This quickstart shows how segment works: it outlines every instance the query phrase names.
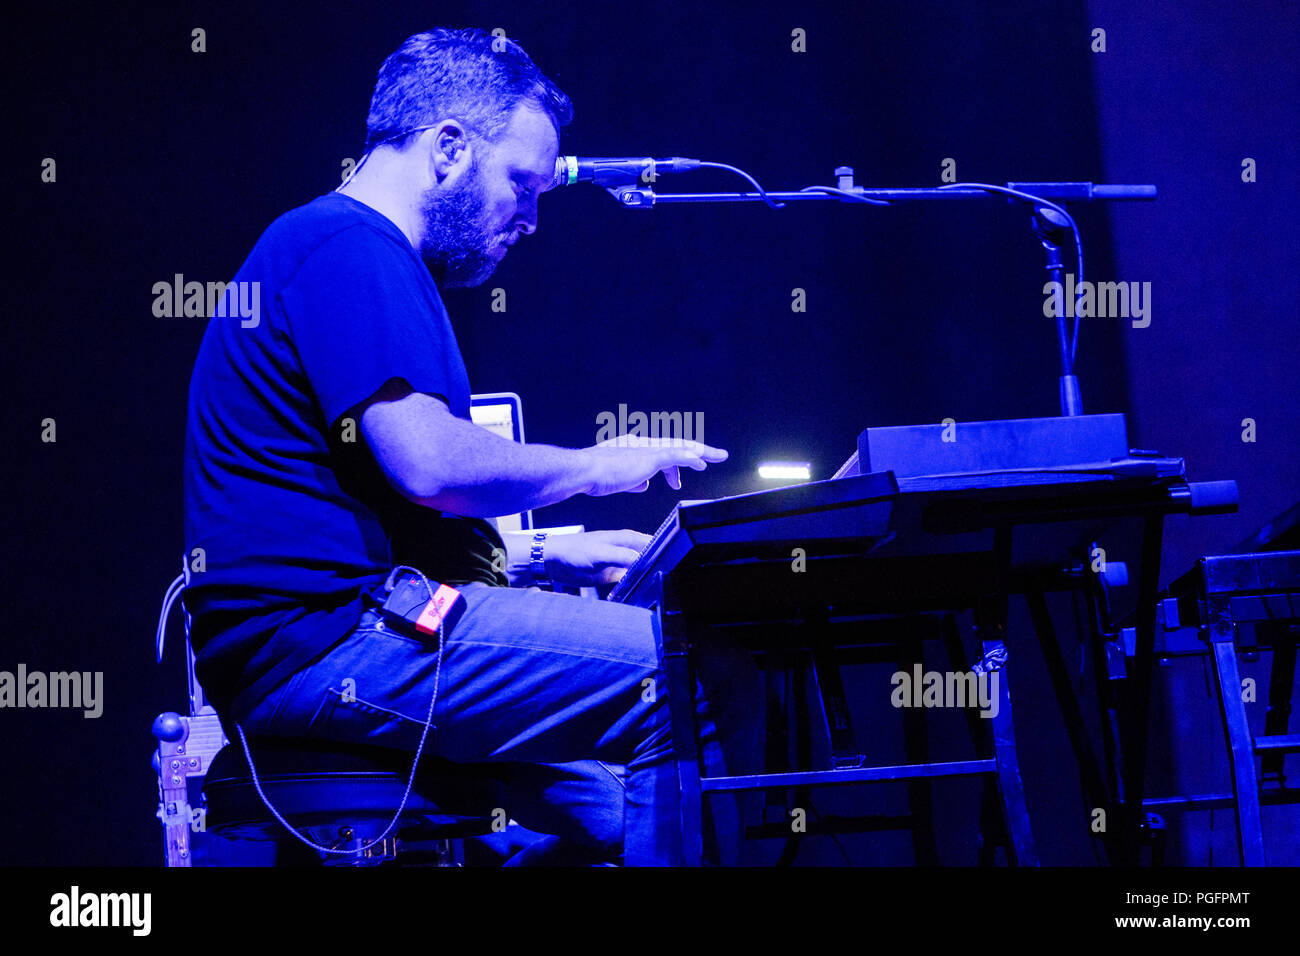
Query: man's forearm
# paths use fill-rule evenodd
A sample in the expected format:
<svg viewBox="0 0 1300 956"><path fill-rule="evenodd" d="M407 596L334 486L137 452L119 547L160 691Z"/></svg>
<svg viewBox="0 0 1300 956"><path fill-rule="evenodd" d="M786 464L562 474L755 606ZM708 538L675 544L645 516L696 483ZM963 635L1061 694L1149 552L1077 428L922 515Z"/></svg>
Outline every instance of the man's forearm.
<svg viewBox="0 0 1300 956"><path fill-rule="evenodd" d="M660 439L610 440L586 449L569 449L546 445L524 445L500 437L471 422L452 415L444 402L435 396L413 392L402 380L394 379L367 402L361 417L361 430L386 478L404 497L429 507L471 517L491 517L516 513L559 502L582 492L596 496L647 490L651 478L662 471L672 489L680 489L679 468L703 469L707 462L726 460L727 451L688 441L663 444Z"/></svg>
<svg viewBox="0 0 1300 956"><path fill-rule="evenodd" d="M495 435L480 426L460 419L450 418L439 425L436 442L432 435L424 450L429 457L421 486L408 496L422 505L470 517L487 517L514 514L562 501L591 487L590 464L584 451L541 444L520 444Z"/></svg>

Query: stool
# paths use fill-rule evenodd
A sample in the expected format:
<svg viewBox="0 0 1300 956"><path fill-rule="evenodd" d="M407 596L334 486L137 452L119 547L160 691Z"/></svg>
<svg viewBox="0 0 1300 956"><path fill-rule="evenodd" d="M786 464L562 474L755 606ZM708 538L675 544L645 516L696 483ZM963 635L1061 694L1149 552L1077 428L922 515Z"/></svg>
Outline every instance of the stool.
<svg viewBox="0 0 1300 956"><path fill-rule="evenodd" d="M424 753L401 817L379 844L361 850L382 834L401 804L410 776L413 752L301 739L251 738L248 743L263 792L290 825L321 846L350 853L322 853L303 844L279 823L258 794L239 742L229 742L220 719L197 680L188 613L184 616L189 715L165 711L153 721L152 733L157 745L151 758L159 789L158 817L163 827L166 866L285 864L373 865L387 862L463 864L460 838L494 833L505 825L498 767L463 767ZM190 573L182 560L184 573L172 582L164 596L156 637L156 656L161 663L169 617Z"/></svg>
<svg viewBox="0 0 1300 956"><path fill-rule="evenodd" d="M504 823L500 782L488 768L458 766L424 753L399 821L389 827L407 789L413 755L405 751L306 740L259 737L248 741L262 791L289 824L315 843L338 852L326 853L310 848L288 832L267 807L254 784L240 743L225 747L213 761L202 787L206 808L205 829L214 838L209 848L214 863L255 860L276 865L374 865L395 861L403 865L463 865L459 839L487 834ZM363 849L387 831L387 835L373 846Z"/></svg>

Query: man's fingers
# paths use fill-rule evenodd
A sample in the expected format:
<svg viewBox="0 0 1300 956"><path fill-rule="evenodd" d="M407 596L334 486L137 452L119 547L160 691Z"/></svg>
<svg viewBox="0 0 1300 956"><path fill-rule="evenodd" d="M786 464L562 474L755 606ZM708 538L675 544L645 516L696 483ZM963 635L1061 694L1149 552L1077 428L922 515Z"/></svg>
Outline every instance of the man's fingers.
<svg viewBox="0 0 1300 956"><path fill-rule="evenodd" d="M675 442L672 447L680 447L709 463L714 463L724 461L729 457L729 453L724 449L718 448L694 441Z"/></svg>
<svg viewBox="0 0 1300 956"><path fill-rule="evenodd" d="M650 482L656 472L662 472L669 487L678 492L682 487L680 468L687 467L698 472L704 470L708 464L726 460L729 454L724 450L693 441L651 438L639 436L619 436L599 443L598 448L624 447L646 449L641 453L623 461L609 459L610 479L597 481L591 493L599 495L610 494L620 491L641 492L648 490ZM621 487L621 481L631 477L624 469L631 467L638 470L647 466L653 467L641 472L649 476L635 486Z"/></svg>
<svg viewBox="0 0 1300 956"><path fill-rule="evenodd" d="M662 447L683 450L688 456L701 459L705 462L714 463L724 461L729 457L729 453L724 449L706 445L700 442L671 439L662 440Z"/></svg>
<svg viewBox="0 0 1300 956"><path fill-rule="evenodd" d="M593 556L593 564L599 567L609 567L626 568L631 566L639 556L640 552L635 549L613 545L599 547Z"/></svg>
<svg viewBox="0 0 1300 956"><path fill-rule="evenodd" d="M652 539L650 535L629 529L593 532L604 542L622 548L633 549L639 553L649 545Z"/></svg>
<svg viewBox="0 0 1300 956"><path fill-rule="evenodd" d="M660 467L666 470L667 466L678 467L685 466L697 471L703 471L707 466L707 460L700 451L696 451L685 447L672 447L661 450Z"/></svg>
<svg viewBox="0 0 1300 956"><path fill-rule="evenodd" d="M706 445L701 442L677 438L653 438L636 435L623 435L601 441L597 447L617 447L679 449L710 463L725 461L730 454L724 449Z"/></svg>

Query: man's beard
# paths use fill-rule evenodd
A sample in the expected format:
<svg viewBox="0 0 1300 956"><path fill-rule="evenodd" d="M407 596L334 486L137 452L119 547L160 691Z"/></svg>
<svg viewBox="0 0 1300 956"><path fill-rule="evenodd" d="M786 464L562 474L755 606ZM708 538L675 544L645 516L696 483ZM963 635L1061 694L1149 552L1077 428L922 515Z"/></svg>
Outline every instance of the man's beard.
<svg viewBox="0 0 1300 956"><path fill-rule="evenodd" d="M494 271L500 260L492 253L501 240L484 222L486 201L482 182L476 162L467 172L460 185L450 191L431 188L425 193L421 208L424 224L424 233L420 253L436 281L443 287L474 287L486 281Z"/></svg>

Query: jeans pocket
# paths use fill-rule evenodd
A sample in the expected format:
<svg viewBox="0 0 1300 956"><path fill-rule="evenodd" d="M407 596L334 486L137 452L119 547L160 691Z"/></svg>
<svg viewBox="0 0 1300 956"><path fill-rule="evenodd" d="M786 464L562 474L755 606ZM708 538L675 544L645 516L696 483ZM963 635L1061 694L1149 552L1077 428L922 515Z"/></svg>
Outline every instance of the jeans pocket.
<svg viewBox="0 0 1300 956"><path fill-rule="evenodd" d="M424 730L424 715L417 719L359 697L352 688L345 686L336 681L325 692L305 731L306 736L319 739L327 739L399 749L415 749ZM431 749L436 746L436 728L430 727L425 746Z"/></svg>

